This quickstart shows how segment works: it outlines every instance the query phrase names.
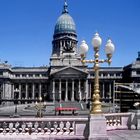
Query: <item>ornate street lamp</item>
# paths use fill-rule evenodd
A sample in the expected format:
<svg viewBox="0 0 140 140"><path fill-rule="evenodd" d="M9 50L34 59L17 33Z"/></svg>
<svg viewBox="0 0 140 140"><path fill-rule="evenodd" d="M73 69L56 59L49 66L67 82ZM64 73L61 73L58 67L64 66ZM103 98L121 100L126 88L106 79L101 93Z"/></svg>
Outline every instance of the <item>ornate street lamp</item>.
<svg viewBox="0 0 140 140"><path fill-rule="evenodd" d="M43 115L42 111L46 106L46 102L42 102L42 97L39 97L39 102L37 102L35 103L35 107L37 110L37 117L43 117Z"/></svg>
<svg viewBox="0 0 140 140"><path fill-rule="evenodd" d="M92 60L85 60L86 56L86 54L88 51L88 46L84 40L82 42L80 46L80 54L82 59L81 60L81 61L83 64L88 63L93 63L94 65L95 76L94 83L94 94L92 96L92 105L91 114L97 114L102 112L100 99L99 82L99 64L102 63L107 62L110 66L111 62L112 55L115 49L115 47L111 40L110 39L108 40L106 45L104 46L106 47L105 50L107 57L107 59L99 59L99 52L98 54L101 44L102 44L102 40L99 35L100 34L96 33L95 34L92 40L92 44L94 49L94 59Z"/></svg>

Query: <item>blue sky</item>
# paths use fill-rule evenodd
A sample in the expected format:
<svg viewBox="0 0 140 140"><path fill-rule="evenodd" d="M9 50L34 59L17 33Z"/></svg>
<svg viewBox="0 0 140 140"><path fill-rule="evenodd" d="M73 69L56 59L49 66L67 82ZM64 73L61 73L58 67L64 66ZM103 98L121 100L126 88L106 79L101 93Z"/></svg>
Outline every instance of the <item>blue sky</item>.
<svg viewBox="0 0 140 140"><path fill-rule="evenodd" d="M63 6L64 0L0 0L0 57L1 61L7 60L9 64L12 64L12 66L36 66L49 65L49 59L51 55L52 47L51 43L53 38L54 27L57 19L61 14ZM137 56L137 52L140 51L140 0L68 0L68 9L70 14L73 18L76 24L78 39L78 46L82 40L85 39L90 47L87 59L92 59L93 55L93 51L91 43L91 40L95 32L98 31L103 41L100 51L100 57L105 59L104 47L106 42L108 38L111 38L115 45L116 49L113 58L112 66L124 66L135 61Z"/></svg>

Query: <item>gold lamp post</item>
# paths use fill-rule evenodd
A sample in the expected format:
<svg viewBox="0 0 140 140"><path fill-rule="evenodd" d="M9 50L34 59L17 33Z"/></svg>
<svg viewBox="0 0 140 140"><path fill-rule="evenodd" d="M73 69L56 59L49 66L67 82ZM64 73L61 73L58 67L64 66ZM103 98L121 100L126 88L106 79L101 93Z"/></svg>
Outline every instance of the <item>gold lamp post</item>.
<svg viewBox="0 0 140 140"><path fill-rule="evenodd" d="M42 111L46 106L46 102L42 102L42 97L39 97L39 102L37 102L35 103L35 107L37 110L37 117L43 117L43 115Z"/></svg>
<svg viewBox="0 0 140 140"><path fill-rule="evenodd" d="M92 96L92 105L91 114L97 114L102 113L102 111L100 99L99 81L99 64L102 63L107 62L110 66L111 62L111 58L113 53L115 49L115 47L111 40L109 39L107 42L105 50L107 57L107 59L99 59L99 49L101 45L102 41L102 40L99 35L100 34L96 33L95 34L92 40L92 44L94 48L94 59L92 60L85 60L87 51L88 51L88 46L84 40L82 42L80 46L80 54L82 59L81 60L81 61L83 64L88 63L93 63L94 65L95 78L94 81L94 92Z"/></svg>

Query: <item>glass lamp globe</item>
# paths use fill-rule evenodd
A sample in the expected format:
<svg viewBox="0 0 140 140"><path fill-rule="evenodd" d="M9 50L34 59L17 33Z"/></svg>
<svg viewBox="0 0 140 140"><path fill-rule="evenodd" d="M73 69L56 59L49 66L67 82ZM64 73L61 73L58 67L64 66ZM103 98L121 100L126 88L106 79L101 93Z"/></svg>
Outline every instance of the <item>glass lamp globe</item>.
<svg viewBox="0 0 140 140"><path fill-rule="evenodd" d="M88 45L87 45L85 40L84 39L81 43L80 48L80 55L85 55L88 51Z"/></svg>
<svg viewBox="0 0 140 140"><path fill-rule="evenodd" d="M39 100L40 101L42 101L42 97L40 95Z"/></svg>
<svg viewBox="0 0 140 140"><path fill-rule="evenodd" d="M16 87L15 91L17 92L18 90Z"/></svg>
<svg viewBox="0 0 140 140"><path fill-rule="evenodd" d="M102 39L100 37L98 33L95 33L94 37L92 39L92 44L94 48L99 48L100 47L102 43Z"/></svg>
<svg viewBox="0 0 140 140"><path fill-rule="evenodd" d="M48 105L46 104L48 103L44 102L44 106Z"/></svg>
<svg viewBox="0 0 140 140"><path fill-rule="evenodd" d="M106 46L105 44L106 48L105 49L106 55L112 55L115 50L115 47L111 40L109 39L107 42Z"/></svg>

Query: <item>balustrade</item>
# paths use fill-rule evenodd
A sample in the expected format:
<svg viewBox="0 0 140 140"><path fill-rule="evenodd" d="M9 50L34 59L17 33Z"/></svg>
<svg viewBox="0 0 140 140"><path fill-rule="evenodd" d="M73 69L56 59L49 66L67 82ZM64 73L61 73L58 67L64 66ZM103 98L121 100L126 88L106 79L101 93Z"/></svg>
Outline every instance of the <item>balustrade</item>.
<svg viewBox="0 0 140 140"><path fill-rule="evenodd" d="M42 134L53 135L51 134L56 135L74 135L74 126L75 122L74 121L58 122L50 122L52 121L46 122L39 122L35 121L37 122L1 122L0 124L1 128L0 129L0 133L4 134L4 135L8 134L12 135L13 134L30 134L28 135L35 134Z"/></svg>
<svg viewBox="0 0 140 140"><path fill-rule="evenodd" d="M131 113L108 113L110 114L105 114L106 120L107 130L120 129L128 129L130 123L129 122L131 118Z"/></svg>
<svg viewBox="0 0 140 140"><path fill-rule="evenodd" d="M57 135L61 135L68 136L66 135L72 136L76 136L77 131L75 129L77 124L78 126L79 122L81 124L83 123L85 127L86 121L87 123L88 118L1 118L0 121L0 135L52 135L50 136L54 135L56 137ZM80 136L84 138L84 134L82 134ZM84 133L84 129L83 128L83 133Z"/></svg>
<svg viewBox="0 0 140 140"><path fill-rule="evenodd" d="M0 118L0 136L6 136L21 135L19 136L28 135L28 136L32 135L50 137L57 137L61 136L63 138L68 137L72 136L70 137L77 139L81 138L82 139L87 138L85 131L89 131L88 127L89 121L89 120L88 116L70 116L64 117L53 116L53 119L52 117L42 118ZM106 128L107 130L124 129L131 129L131 125L133 125L133 121L132 123L134 117L131 117L136 114L134 113L130 112L132 113L112 113L104 114L106 119Z"/></svg>

